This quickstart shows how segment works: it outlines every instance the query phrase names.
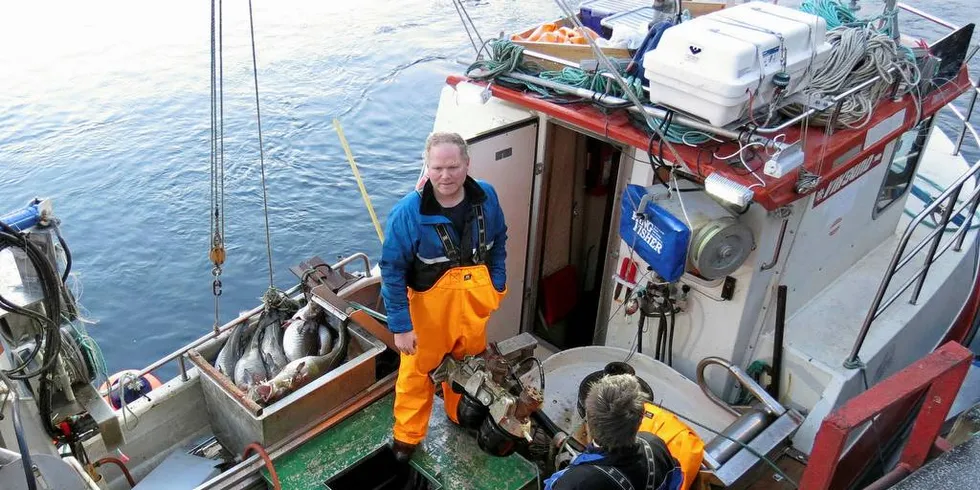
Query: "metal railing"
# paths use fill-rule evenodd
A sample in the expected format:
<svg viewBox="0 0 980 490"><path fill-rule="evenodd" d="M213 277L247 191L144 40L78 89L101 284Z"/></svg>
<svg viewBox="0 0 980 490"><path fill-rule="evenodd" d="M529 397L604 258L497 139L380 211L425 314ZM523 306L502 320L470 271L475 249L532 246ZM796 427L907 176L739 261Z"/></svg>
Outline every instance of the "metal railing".
<svg viewBox="0 0 980 490"><path fill-rule="evenodd" d="M843 366L852 370L863 366L858 356L872 324L880 315L914 284L910 304L916 303L932 264L951 248L959 252L972 223L980 201L980 160L978 160L917 215L911 221L904 231L867 314L850 353ZM959 155L966 132L969 131L980 149L980 135L970 121L977 97L980 92L980 83L971 80L972 91L966 116L950 103L943 107L951 111L962 123L961 133L955 146L954 155ZM927 245L929 249L922 266L885 301L885 295L895 274L911 262ZM913 234L926 219L940 212L941 217L932 231L915 245L909 253L905 253ZM963 217L962 223L950 239L940 248L941 243L951 220L959 216ZM964 183L972 179L975 184L972 193L957 207L958 202Z"/></svg>
<svg viewBox="0 0 980 490"><path fill-rule="evenodd" d="M969 349L951 341L930 354L851 399L823 420L814 441L811 453L799 487L809 490L825 490L848 487L851 482L836 477L854 475L840 470L850 466L854 459L864 459L861 468L867 463L867 456L873 454L874 449L860 442L848 448L851 434L870 422L893 427L882 419L891 418L891 414L915 414L907 441L903 448L897 466L874 484L873 488L887 488L894 484L923 465L939 435L946 417L969 369L973 356ZM919 409L909 408L922 395L923 402ZM875 441L876 446L882 445L883 441Z"/></svg>
<svg viewBox="0 0 980 490"><path fill-rule="evenodd" d="M249 320L253 316L261 312L264 306L260 305L247 311L211 332L182 347L144 368L138 373L138 377L152 372L175 360L178 362L179 372L182 381L188 380L185 358L187 352L219 336L239 324ZM365 253L357 252L332 265L331 268L346 273L346 266L355 261L363 262L365 277L371 277L371 266L369 257ZM292 297L300 291L301 285L297 284L285 292L286 295Z"/></svg>

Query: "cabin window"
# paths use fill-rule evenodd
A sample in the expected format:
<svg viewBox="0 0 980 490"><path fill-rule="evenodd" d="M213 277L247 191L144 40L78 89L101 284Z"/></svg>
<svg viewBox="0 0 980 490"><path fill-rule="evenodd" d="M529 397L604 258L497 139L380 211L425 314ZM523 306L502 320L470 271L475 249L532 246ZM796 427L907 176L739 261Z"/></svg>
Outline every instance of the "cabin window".
<svg viewBox="0 0 980 490"><path fill-rule="evenodd" d="M877 198L873 215L875 217L904 195L908 189L914 176L932 124L932 118L922 121L915 127L904 133L895 140L895 146L889 166Z"/></svg>

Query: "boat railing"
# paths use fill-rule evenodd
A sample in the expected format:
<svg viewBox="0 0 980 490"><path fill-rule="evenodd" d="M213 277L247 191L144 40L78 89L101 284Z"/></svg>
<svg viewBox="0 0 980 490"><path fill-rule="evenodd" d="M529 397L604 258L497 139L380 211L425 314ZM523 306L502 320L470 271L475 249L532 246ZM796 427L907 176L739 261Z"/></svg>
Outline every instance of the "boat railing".
<svg viewBox="0 0 980 490"><path fill-rule="evenodd" d="M863 488L890 488L925 463L938 441L945 417L953 403L970 367L973 356L970 350L954 342L949 342L926 356L854 397L823 420L814 440L808 464L798 487L810 490L826 490L846 487L852 482L840 480L838 473L842 468L853 467L854 461L872 453L876 448L867 446L872 443L880 446L882 441L865 437L852 445L852 435L870 423L887 426L895 426L886 421L894 421L896 413L901 416L911 413L913 417L908 438L893 469L884 468L885 474L871 485ZM922 399L921 406L916 409L916 401Z"/></svg>
<svg viewBox="0 0 980 490"><path fill-rule="evenodd" d="M882 279L850 353L844 363L845 368L857 369L863 366L859 356L861 348L874 321L903 294L915 285L908 303L916 304L932 264L951 248L958 252L962 249L963 242L975 216L980 198L980 159L938 196L913 218L904 231ZM980 89L980 82L971 79L972 92L965 115L951 103L943 107L960 120L962 125L953 155L959 155L967 131L971 134L976 144L980 149L980 134L970 121ZM887 299L883 299L895 274L910 263L928 245L928 251L924 257L922 266ZM934 229L914 246L909 253L905 252L914 233L928 217L940 215ZM962 220L958 228L946 243L941 244L950 222L958 218ZM971 180L975 183L969 196L957 207L964 183Z"/></svg>
<svg viewBox="0 0 980 490"><path fill-rule="evenodd" d="M185 358L187 352L219 336L237 325L246 321L263 310L263 304L243 313L234 319L215 329L211 332L180 348L142 369L137 376L139 377L152 372L176 360L178 365L181 381L188 380ZM356 261L363 263L365 277L371 277L371 266L369 257L365 253L358 252L340 260L329 267L344 274L348 265ZM286 291L286 295L292 297L300 291L301 285L297 284Z"/></svg>

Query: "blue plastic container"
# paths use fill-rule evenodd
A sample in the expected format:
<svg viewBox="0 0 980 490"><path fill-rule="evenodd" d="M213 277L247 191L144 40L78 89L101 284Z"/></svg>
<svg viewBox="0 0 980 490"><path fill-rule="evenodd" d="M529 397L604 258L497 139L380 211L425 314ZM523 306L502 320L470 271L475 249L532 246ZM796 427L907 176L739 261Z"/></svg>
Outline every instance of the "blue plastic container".
<svg viewBox="0 0 980 490"><path fill-rule="evenodd" d="M579 11L581 19L584 25L599 34L603 33L601 21L606 17L616 14L633 10L644 7L649 6L650 0L589 0L581 3Z"/></svg>
<svg viewBox="0 0 980 490"><path fill-rule="evenodd" d="M685 271L686 257L691 233L686 224L650 200L642 211L643 217L636 216L638 206L646 191L644 187L636 185L627 185L622 201L620 225L620 235L627 245L633 248L637 255L665 280L671 282L678 280Z"/></svg>

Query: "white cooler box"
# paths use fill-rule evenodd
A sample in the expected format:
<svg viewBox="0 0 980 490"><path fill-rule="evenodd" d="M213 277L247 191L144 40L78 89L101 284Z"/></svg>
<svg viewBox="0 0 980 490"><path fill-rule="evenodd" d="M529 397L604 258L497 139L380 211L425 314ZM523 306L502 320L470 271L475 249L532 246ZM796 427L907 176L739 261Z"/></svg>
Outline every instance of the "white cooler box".
<svg viewBox="0 0 980 490"><path fill-rule="evenodd" d="M716 126L724 126L747 115L749 92L755 93L752 109L756 110L771 101L775 88L771 82L774 74L784 71L791 76L786 96L806 86L813 74L829 57L831 46L826 40L826 21L818 16L763 2L751 2L715 12L672 27L665 31L657 48L646 53L643 59L644 74L649 81L651 102L670 107L701 118Z"/></svg>

